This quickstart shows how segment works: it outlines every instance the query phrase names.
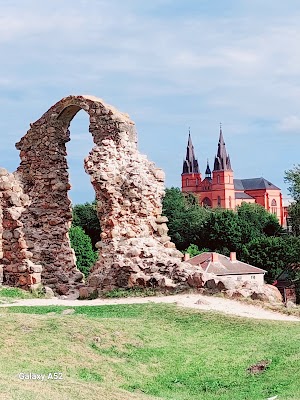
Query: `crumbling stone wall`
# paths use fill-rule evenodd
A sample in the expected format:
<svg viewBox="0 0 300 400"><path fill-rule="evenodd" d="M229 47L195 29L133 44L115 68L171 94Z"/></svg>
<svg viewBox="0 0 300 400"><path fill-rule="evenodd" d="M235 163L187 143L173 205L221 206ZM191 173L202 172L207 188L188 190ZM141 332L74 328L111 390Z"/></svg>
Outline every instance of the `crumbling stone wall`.
<svg viewBox="0 0 300 400"><path fill-rule="evenodd" d="M137 138L134 124L126 114L121 113L98 98L87 96L70 96L61 100L52 107L36 122L30 125L29 132L15 145L20 151L21 164L13 176L18 191L23 194L17 198L21 201L18 212L11 227L12 234L3 232L3 246L10 252L8 241L14 237L14 256L10 259L6 257L4 272L4 278L8 284L13 284L10 270L14 264L17 269L29 262L33 265L42 266L41 278L44 285L49 286L58 294L66 294L84 287L83 276L77 269L74 253L70 246L68 231L72 220L71 203L68 197L70 187L66 157L66 142L70 140L69 124L78 111L84 109L89 115L90 123L89 130L93 137L95 145L84 162L86 172L90 175L96 196L98 213L102 230L101 239L98 243L99 258L93 268L87 284L91 289L109 289L115 287L138 286L175 286L174 279L180 281L181 253L177 251L167 234L167 219L161 216L161 201L164 194L164 173L137 151ZM2 204L2 213L9 213L9 200L5 200ZM22 239L15 237L18 227ZM7 218L3 216L3 227Z"/></svg>
<svg viewBox="0 0 300 400"><path fill-rule="evenodd" d="M22 187L13 174L11 174L3 168L0 168L0 260L0 284L3 280L3 272L5 275L5 284L13 286L17 286L25 289L37 287L41 281L41 273L42 269L41 265L34 264L32 260L33 254L28 249L25 238L24 230L24 226L20 218L22 213L24 212L29 204L29 199L28 195L24 194Z"/></svg>

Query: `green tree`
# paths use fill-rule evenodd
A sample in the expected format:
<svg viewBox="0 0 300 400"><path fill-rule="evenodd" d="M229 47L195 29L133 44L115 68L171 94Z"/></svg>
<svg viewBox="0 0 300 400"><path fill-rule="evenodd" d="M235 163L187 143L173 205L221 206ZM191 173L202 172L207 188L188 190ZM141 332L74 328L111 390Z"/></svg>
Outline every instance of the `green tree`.
<svg viewBox="0 0 300 400"><path fill-rule="evenodd" d="M276 216L268 212L261 206L257 204L251 204L243 203L235 212L231 210L215 209L210 214L201 233L201 238L200 243L196 242L197 245L204 246L221 253L225 255L229 255L230 251L236 251L239 258L243 246L253 240L268 236L279 235L282 233L282 229Z"/></svg>
<svg viewBox="0 0 300 400"><path fill-rule="evenodd" d="M293 198L296 202L300 202L300 164L296 165L295 165L293 169L287 170L285 172L284 181L289 184L288 189L289 192Z"/></svg>
<svg viewBox="0 0 300 400"><path fill-rule="evenodd" d="M243 202L237 209L238 221L241 231L241 244L245 244L261 236L274 236L282 234L282 228L279 222L277 217L269 212L262 206L258 204L250 204Z"/></svg>
<svg viewBox="0 0 300 400"><path fill-rule="evenodd" d="M74 226L69 229L69 235L72 249L74 249L77 261L76 262L77 268L86 276L87 276L91 267L97 259L97 253L93 249L90 237L86 235L84 231L80 226Z"/></svg>
<svg viewBox="0 0 300 400"><path fill-rule="evenodd" d="M200 250L198 246L194 244L190 244L190 246L183 252L186 253L187 253L191 256L189 257L193 257L202 253L206 252L210 252L211 250L207 248L201 248Z"/></svg>
<svg viewBox="0 0 300 400"><path fill-rule="evenodd" d="M266 281L272 283L275 279L283 270L290 269L295 265L299 265L300 241L297 237L286 236L284 237L262 237L254 239L246 245L243 246L240 259L245 262L267 271L266 277Z"/></svg>
<svg viewBox="0 0 300 400"><path fill-rule="evenodd" d="M197 245L193 244L190 244L188 248L185 251L185 253L187 253L191 256L189 257L193 257L201 253Z"/></svg>
<svg viewBox="0 0 300 400"><path fill-rule="evenodd" d="M239 224L238 214L231 210L224 210L216 209L210 213L208 218L205 223L203 229L201 233L201 238L200 242L202 246L212 249L213 251L217 251L225 255L226 255L231 251L236 251L239 249L242 238L240 225Z"/></svg>
<svg viewBox="0 0 300 400"><path fill-rule="evenodd" d="M73 207L73 218L72 225L81 227L84 231L91 239L94 249L96 242L100 241L100 235L101 231L100 224L97 214L97 208L96 210L97 205L96 201L91 203L87 202L83 204L78 204Z"/></svg>
<svg viewBox="0 0 300 400"><path fill-rule="evenodd" d="M167 189L163 202L163 215L168 217L169 223L168 221L169 234L172 240L178 249L183 250L187 248L192 243L199 243L202 230L205 222L211 211L210 211L199 206L196 198L192 194L185 195L177 188L171 187L173 188Z"/></svg>
<svg viewBox="0 0 300 400"><path fill-rule="evenodd" d="M293 202L288 208L288 212L289 218L291 224L292 232L293 234L299 236L300 234L300 201L295 201L297 202Z"/></svg>
<svg viewBox="0 0 300 400"><path fill-rule="evenodd" d="M294 166L294 168L289 170L285 171L284 181L289 184L288 188L289 194L293 197L294 201L288 208L289 219L291 223L292 229L293 234L300 235L300 164Z"/></svg>

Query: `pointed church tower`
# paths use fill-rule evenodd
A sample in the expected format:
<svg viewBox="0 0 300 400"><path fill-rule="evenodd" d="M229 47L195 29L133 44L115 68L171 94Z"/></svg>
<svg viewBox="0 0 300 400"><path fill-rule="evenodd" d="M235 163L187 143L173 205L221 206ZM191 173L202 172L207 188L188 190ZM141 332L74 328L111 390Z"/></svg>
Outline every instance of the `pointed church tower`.
<svg viewBox="0 0 300 400"><path fill-rule="evenodd" d="M235 209L235 195L233 173L231 166L230 158L227 154L225 143L223 136L221 123L220 125L220 129L218 147L217 154L215 158L214 165L213 175L212 180L212 196L213 208L218 207L229 209Z"/></svg>
<svg viewBox="0 0 300 400"><path fill-rule="evenodd" d="M209 164L209 160L207 158L207 165L205 173L205 178L212 180L211 179L211 172Z"/></svg>
<svg viewBox="0 0 300 400"><path fill-rule="evenodd" d="M186 157L183 163L182 178L182 192L195 192L199 191L199 186L201 182L201 174L199 170L198 162L195 156L194 149L192 142L191 135L189 130L188 142L187 146Z"/></svg>

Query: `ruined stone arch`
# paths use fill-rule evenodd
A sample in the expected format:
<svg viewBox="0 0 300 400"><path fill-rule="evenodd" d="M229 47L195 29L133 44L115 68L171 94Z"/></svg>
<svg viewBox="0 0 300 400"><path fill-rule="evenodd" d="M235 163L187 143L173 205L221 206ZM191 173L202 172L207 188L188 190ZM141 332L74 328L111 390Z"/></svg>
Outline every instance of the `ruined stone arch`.
<svg viewBox="0 0 300 400"><path fill-rule="evenodd" d="M171 269L179 266L181 253L176 250L167 233L167 219L161 216L161 201L164 194L164 172L137 151L137 138L135 126L127 114L123 114L96 97L86 96L69 96L61 100L49 109L40 119L33 123L27 133L16 145L20 153L21 163L16 172L9 175L13 186L19 185L20 204L11 206L19 209L19 214L15 218L16 223L5 228L5 220L2 225L4 236L14 238L15 249L22 249L22 256L10 260L7 256L11 250L8 241L4 242L4 272L7 282L19 286L29 286L39 283L39 272L43 284L52 287L58 294L66 294L85 285L82 281L82 276L76 268L74 253L70 246L68 231L72 220L71 203L68 197L70 187L65 145L70 139L69 125L79 110L85 110L89 116L89 132L93 135L94 147L84 161L85 170L89 175L95 191L98 214L102 230L101 239L98 244L99 257L86 284L90 287L101 289L123 286L145 285L153 280L161 284L163 275L171 277ZM16 229L19 229L22 241L17 238ZM7 209L7 205L1 202L2 208ZM5 197L13 196L10 192Z"/></svg>

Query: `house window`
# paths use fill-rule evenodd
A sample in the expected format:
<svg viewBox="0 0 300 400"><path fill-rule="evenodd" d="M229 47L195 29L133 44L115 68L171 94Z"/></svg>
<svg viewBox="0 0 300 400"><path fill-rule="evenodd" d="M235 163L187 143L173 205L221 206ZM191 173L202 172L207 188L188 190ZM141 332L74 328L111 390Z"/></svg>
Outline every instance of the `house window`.
<svg viewBox="0 0 300 400"><path fill-rule="evenodd" d="M221 207L221 198L222 197L218 196L217 203L218 207Z"/></svg>
<svg viewBox="0 0 300 400"><path fill-rule="evenodd" d="M221 176L217 175L217 182L219 185L220 181L220 177Z"/></svg>
<svg viewBox="0 0 300 400"><path fill-rule="evenodd" d="M275 199L273 199L271 203L271 211L273 214L277 214L277 203Z"/></svg>

